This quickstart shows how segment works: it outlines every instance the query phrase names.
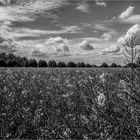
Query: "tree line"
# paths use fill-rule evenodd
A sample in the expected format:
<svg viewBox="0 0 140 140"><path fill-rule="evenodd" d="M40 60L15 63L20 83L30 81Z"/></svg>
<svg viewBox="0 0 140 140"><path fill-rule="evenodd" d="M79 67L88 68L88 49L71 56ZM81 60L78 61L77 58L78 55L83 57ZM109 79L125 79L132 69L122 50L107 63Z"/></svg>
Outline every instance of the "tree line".
<svg viewBox="0 0 140 140"><path fill-rule="evenodd" d="M17 56L11 53L9 54L4 53L6 52L1 52L0 55L0 67L120 67L122 66L115 64L117 63L112 63L110 66L106 63L101 64L103 65L98 66L94 65L90 65L89 63L80 62L76 63L71 61L72 62L64 63L66 62L61 62L61 61L57 63L55 60L49 60L48 62L44 60L40 60L38 61L35 59L28 59L25 57L23 57ZM128 66L130 65L132 64L128 64Z"/></svg>

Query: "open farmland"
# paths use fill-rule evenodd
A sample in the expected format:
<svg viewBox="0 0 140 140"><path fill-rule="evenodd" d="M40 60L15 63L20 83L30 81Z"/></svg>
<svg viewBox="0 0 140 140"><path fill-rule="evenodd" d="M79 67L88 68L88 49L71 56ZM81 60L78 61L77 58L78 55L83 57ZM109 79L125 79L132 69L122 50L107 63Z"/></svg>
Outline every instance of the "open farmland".
<svg viewBox="0 0 140 140"><path fill-rule="evenodd" d="M121 139L132 140L136 140L140 139L140 129L139 104L129 98L126 93L130 86L125 81L124 72L120 69L91 69L93 68L85 69L44 69L8 68L4 68L0 70L0 127L1 125L0 134L0 138L3 139L83 139L116 140Z"/></svg>

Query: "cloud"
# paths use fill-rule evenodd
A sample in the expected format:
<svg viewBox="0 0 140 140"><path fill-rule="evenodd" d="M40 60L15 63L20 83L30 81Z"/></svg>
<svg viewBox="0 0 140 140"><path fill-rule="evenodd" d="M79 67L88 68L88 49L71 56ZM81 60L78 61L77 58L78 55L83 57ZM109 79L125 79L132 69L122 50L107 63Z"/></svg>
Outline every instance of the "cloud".
<svg viewBox="0 0 140 140"><path fill-rule="evenodd" d="M53 37L48 39L45 43L46 45L51 44L53 45L56 44L54 45L59 44L67 44L68 42L68 40L66 39L60 38L62 37L56 36L58 37Z"/></svg>
<svg viewBox="0 0 140 140"><path fill-rule="evenodd" d="M68 56L72 54L71 53L68 46L67 47L68 41L67 39L64 39L58 36L59 37L54 37L53 39L53 37L41 42L41 43L36 44L35 46L36 50L40 50L38 51L46 53L50 56L59 56L57 57L62 56L60 57L64 56Z"/></svg>
<svg viewBox="0 0 140 140"><path fill-rule="evenodd" d="M104 39L104 41L109 41L114 37L118 34L117 33L116 30L113 29L104 24L96 24L92 27L97 30L103 31L105 32L101 35L101 39Z"/></svg>
<svg viewBox="0 0 140 140"><path fill-rule="evenodd" d="M122 45L127 46L127 42L131 43L131 39L134 41L135 45L140 45L140 25L139 24L135 24L135 25L128 29L128 30L124 36L118 39L118 44Z"/></svg>
<svg viewBox="0 0 140 140"><path fill-rule="evenodd" d="M0 4L5 5L11 4L11 0L0 0Z"/></svg>
<svg viewBox="0 0 140 140"><path fill-rule="evenodd" d="M67 1L61 0L60 1L56 0L52 1L48 0L20 0L19 4L18 5L16 4L9 5L5 7L0 7L0 21L3 21L8 20L12 22L24 22L35 21L40 14L43 15L45 14L46 17L55 19L60 18L51 12L51 10L59 8L65 6L69 4Z"/></svg>
<svg viewBox="0 0 140 140"><path fill-rule="evenodd" d="M80 3L76 8L76 9L85 13L89 13L89 5L86 3Z"/></svg>
<svg viewBox="0 0 140 140"><path fill-rule="evenodd" d="M120 20L121 19L125 19L129 17L133 14L134 8L133 6L129 6L126 10L119 15Z"/></svg>
<svg viewBox="0 0 140 140"><path fill-rule="evenodd" d="M32 55L33 57L37 57L46 58L50 56L46 53L42 52L38 49L36 49L32 51Z"/></svg>
<svg viewBox="0 0 140 140"><path fill-rule="evenodd" d="M93 50L94 49L93 46L91 46L88 42L84 40L80 45L80 47L84 50Z"/></svg>
<svg viewBox="0 0 140 140"><path fill-rule="evenodd" d="M111 19L104 22L113 23L115 22L118 23L133 24L139 24L140 22L140 14L134 14L134 8L136 7L130 6L126 9L126 10L121 13L118 17L114 17Z"/></svg>
<svg viewBox="0 0 140 140"><path fill-rule="evenodd" d="M13 40L7 39L8 40L3 40L5 39L0 38L0 50L8 53L13 53L17 51L16 46L15 48L16 45Z"/></svg>
<svg viewBox="0 0 140 140"><path fill-rule="evenodd" d="M114 44L114 45L109 46L109 47L102 51L103 56L104 55L109 54L115 54L119 53L121 49L120 48L119 46Z"/></svg>
<svg viewBox="0 0 140 140"><path fill-rule="evenodd" d="M107 32L105 33L101 36L105 41L108 41L112 39L112 36L110 32L108 34Z"/></svg>
<svg viewBox="0 0 140 140"><path fill-rule="evenodd" d="M59 44L61 45L56 46L56 52L58 53L62 53L69 52L69 48L65 45L63 44Z"/></svg>
<svg viewBox="0 0 140 140"><path fill-rule="evenodd" d="M95 0L97 6L107 7L106 6L108 5L106 3L100 0Z"/></svg>

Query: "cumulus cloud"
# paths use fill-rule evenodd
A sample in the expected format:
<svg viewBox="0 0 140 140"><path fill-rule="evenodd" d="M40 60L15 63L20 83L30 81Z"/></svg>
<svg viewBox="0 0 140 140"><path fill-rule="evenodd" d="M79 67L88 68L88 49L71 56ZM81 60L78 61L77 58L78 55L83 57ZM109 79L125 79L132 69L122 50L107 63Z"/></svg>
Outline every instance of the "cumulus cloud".
<svg viewBox="0 0 140 140"><path fill-rule="evenodd" d="M133 6L129 6L126 10L119 15L120 20L121 19L124 19L129 17L133 14L134 8Z"/></svg>
<svg viewBox="0 0 140 140"><path fill-rule="evenodd" d="M106 21L109 22L116 22L128 24L139 24L140 22L140 14L135 14L134 11L135 7L131 6L129 6L126 10L121 13L118 17L114 17L110 20Z"/></svg>
<svg viewBox="0 0 140 140"><path fill-rule="evenodd" d="M56 49L57 54L58 53L63 53L61 52L65 53L63 52L69 52L69 48L65 45L63 44L61 44L57 46Z"/></svg>
<svg viewBox="0 0 140 140"><path fill-rule="evenodd" d="M11 4L11 0L0 0L0 4L6 5Z"/></svg>
<svg viewBox="0 0 140 140"><path fill-rule="evenodd" d="M118 44L122 44L121 45L127 46L126 41L131 43L130 39L135 39L133 40L135 44L136 45L140 45L140 25L138 24L135 25L128 29L128 30L124 36L125 37L122 37L118 39Z"/></svg>
<svg viewBox="0 0 140 140"><path fill-rule="evenodd" d="M107 33L103 33L103 35L101 37L106 41L108 41L112 39L112 36L110 32L105 32Z"/></svg>
<svg viewBox="0 0 140 140"><path fill-rule="evenodd" d="M42 52L38 49L36 49L32 51L32 56L34 57L38 57L45 58L50 56L46 53Z"/></svg>
<svg viewBox="0 0 140 140"><path fill-rule="evenodd" d="M56 36L58 37L53 37L48 39L45 43L46 44L56 44L54 45L59 44L67 44L68 42L68 40L66 39L60 38L62 37Z"/></svg>
<svg viewBox="0 0 140 140"><path fill-rule="evenodd" d="M95 0L97 6L107 7L106 6L108 5L106 3L100 0Z"/></svg>
<svg viewBox="0 0 140 140"><path fill-rule="evenodd" d="M87 13L89 13L89 5L86 3L83 3L79 4L76 8L77 10Z"/></svg>
<svg viewBox="0 0 140 140"><path fill-rule="evenodd" d="M84 50L93 50L94 49L92 45L91 45L86 41L84 40L80 45L80 47Z"/></svg>
<svg viewBox="0 0 140 140"><path fill-rule="evenodd" d="M17 51L16 46L16 44L14 43L15 42L9 39L5 40L4 39L0 39L0 50L8 53L13 53Z"/></svg>
<svg viewBox="0 0 140 140"><path fill-rule="evenodd" d="M120 48L119 46L114 44L114 45L109 46L109 47L102 51L103 56L104 55L109 54L115 54L119 53L121 49Z"/></svg>
<svg viewBox="0 0 140 140"><path fill-rule="evenodd" d="M68 46L67 47L68 43L68 40L66 39L64 39L58 36L59 37L50 38L45 41L44 41L41 43L36 44L35 47L38 51L39 48L40 51L48 54L54 56L69 56L71 53Z"/></svg>
<svg viewBox="0 0 140 140"><path fill-rule="evenodd" d="M97 30L104 31L104 32L101 36L102 39L104 39L104 41L110 41L113 37L117 35L117 34L116 30L113 29L104 24L96 24L92 27Z"/></svg>

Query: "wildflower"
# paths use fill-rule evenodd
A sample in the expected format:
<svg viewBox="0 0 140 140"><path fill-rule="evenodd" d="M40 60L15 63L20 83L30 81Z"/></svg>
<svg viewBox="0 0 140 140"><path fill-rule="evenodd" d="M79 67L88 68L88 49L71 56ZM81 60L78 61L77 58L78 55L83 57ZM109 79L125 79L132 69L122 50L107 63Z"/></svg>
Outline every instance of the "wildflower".
<svg viewBox="0 0 140 140"><path fill-rule="evenodd" d="M107 80L105 78L106 74L107 73L103 73L99 76L101 80L103 83Z"/></svg>
<svg viewBox="0 0 140 140"><path fill-rule="evenodd" d="M97 98L98 99L98 103L100 106L104 106L105 105L106 97L102 92Z"/></svg>
<svg viewBox="0 0 140 140"><path fill-rule="evenodd" d="M83 122L83 123L88 124L89 123L89 119L85 116L82 116L81 114L81 118Z"/></svg>

